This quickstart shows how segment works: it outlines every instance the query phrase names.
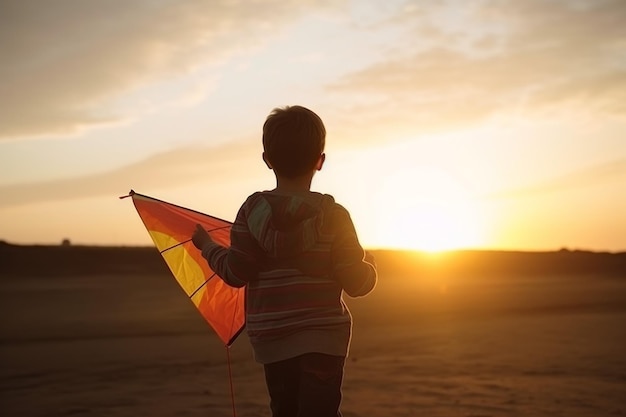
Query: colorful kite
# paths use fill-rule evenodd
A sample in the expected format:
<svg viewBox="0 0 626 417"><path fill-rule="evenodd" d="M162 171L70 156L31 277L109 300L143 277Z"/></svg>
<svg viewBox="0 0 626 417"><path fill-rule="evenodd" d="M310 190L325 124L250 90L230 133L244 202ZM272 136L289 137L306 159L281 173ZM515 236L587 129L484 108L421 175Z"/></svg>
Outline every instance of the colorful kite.
<svg viewBox="0 0 626 417"><path fill-rule="evenodd" d="M233 288L224 283L210 268L198 249L193 244L190 239L196 224L202 225L215 242L229 247L231 223L199 212L136 193L132 189L128 195L120 198L132 197L136 209L157 248L177 281L190 299L227 347L231 345L244 328L245 324L244 301L244 288Z"/></svg>

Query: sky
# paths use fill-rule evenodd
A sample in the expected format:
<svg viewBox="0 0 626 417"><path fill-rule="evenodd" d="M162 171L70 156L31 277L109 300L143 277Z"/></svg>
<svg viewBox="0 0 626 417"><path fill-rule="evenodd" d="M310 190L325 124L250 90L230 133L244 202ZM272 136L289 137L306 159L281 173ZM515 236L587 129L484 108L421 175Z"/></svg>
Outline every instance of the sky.
<svg viewBox="0 0 626 417"><path fill-rule="evenodd" d="M326 165L314 178L312 190L330 194L350 211L362 244L367 248L549 250L564 248L603 251L626 251L626 3L622 0L347 1L313 0L288 1L186 0L2 0L0 10L0 240L21 244L59 244L65 238L76 244L119 245L150 245L150 239L130 201L117 199L131 190L231 220L249 193L275 187L274 174L262 163L261 127L272 108L301 104L322 117L327 129Z"/></svg>

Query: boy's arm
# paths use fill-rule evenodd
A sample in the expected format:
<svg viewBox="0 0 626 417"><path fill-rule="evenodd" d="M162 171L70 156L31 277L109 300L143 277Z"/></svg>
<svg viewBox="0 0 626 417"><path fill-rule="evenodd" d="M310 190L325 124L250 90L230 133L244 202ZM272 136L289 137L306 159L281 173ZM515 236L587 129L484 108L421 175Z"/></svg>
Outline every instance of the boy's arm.
<svg viewBox="0 0 626 417"><path fill-rule="evenodd" d="M242 287L246 285L252 277L256 277L258 270L258 263L256 253L258 249L257 244L248 230L245 212L243 206L239 212L235 221L231 229L231 246L226 248L210 239L194 239L194 244L202 250L202 255L207 261L209 265L224 282L233 287Z"/></svg>
<svg viewBox="0 0 626 417"><path fill-rule="evenodd" d="M341 284L346 293L352 297L364 296L373 290L377 281L377 274L376 267L373 256L369 253L365 253L358 240L356 231L348 213L344 208L337 212L338 230L332 250L333 275Z"/></svg>

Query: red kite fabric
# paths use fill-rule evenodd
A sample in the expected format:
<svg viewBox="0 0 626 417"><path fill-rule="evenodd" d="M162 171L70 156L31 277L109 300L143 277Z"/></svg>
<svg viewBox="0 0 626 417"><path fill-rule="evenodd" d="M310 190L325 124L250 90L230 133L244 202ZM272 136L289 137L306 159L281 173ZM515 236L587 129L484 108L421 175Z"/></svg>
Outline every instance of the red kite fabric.
<svg viewBox="0 0 626 417"><path fill-rule="evenodd" d="M230 230L233 223L189 209L136 193L132 189L128 196L132 197L136 209L152 239L174 276L184 291L226 346L230 346L245 327L244 298L245 288L233 288L224 283L210 268L198 249L191 243L191 236L196 224L202 225L214 241L225 246L230 246Z"/></svg>

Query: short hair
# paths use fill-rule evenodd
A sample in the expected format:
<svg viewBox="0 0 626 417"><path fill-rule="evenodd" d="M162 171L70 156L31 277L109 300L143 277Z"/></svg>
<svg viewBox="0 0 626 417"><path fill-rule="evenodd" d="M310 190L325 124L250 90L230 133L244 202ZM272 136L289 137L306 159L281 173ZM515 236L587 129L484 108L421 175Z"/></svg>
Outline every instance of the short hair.
<svg viewBox="0 0 626 417"><path fill-rule="evenodd" d="M312 111L302 106L287 106L283 108L275 108L267 118L263 126L263 145L265 156L277 175L289 178L294 178L305 174L313 169L324 150L326 130L320 117Z"/></svg>

